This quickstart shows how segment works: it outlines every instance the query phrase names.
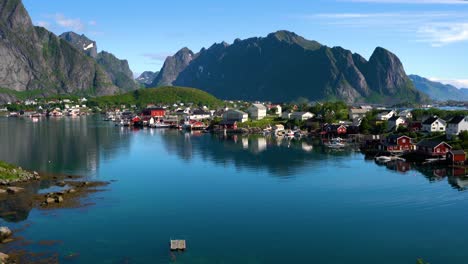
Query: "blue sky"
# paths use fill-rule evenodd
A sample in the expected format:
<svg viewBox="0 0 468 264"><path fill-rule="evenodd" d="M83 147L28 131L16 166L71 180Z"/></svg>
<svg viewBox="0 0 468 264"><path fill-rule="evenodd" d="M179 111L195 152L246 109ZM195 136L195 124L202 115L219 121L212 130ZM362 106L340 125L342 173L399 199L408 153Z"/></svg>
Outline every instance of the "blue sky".
<svg viewBox="0 0 468 264"><path fill-rule="evenodd" d="M70 30L84 34L97 42L99 50L105 50L113 53L120 58L128 59L131 68L136 74L148 70L159 70L163 63L165 57L184 47L197 51L214 43L224 41L231 43L237 38L242 39L255 36L265 36L269 33L282 29L290 30L309 39L316 40L327 46L341 46L369 58L377 45L386 48L398 55L402 61L408 74L417 74L468 88L468 1L458 0L299 0L292 1L253 0L220 1L210 0L183 0L161 1L157 0L109 1L84 0L78 1L48 0L23 0L35 24L44 26L57 34Z"/></svg>

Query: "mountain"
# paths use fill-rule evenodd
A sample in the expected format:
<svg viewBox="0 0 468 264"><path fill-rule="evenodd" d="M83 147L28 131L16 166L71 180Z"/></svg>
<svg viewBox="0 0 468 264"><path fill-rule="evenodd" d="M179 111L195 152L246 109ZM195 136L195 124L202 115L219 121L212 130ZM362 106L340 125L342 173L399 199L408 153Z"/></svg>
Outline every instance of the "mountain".
<svg viewBox="0 0 468 264"><path fill-rule="evenodd" d="M415 89L405 72L402 64L396 55L382 48L376 48L369 61L360 56L340 47L327 47L315 41L311 41L288 31L279 31L264 37L256 37L243 40L237 39L230 45L224 42L214 45L195 54L188 49L184 48L166 60L159 75L152 84L154 86L171 85L195 87L206 91L220 98L232 99L282 101L291 101L301 97L311 100L343 100L349 103L356 102L380 102L384 103L419 102L427 100L426 96Z"/></svg>
<svg viewBox="0 0 468 264"><path fill-rule="evenodd" d="M125 91L135 90L139 88L139 86L133 78L133 74L129 67L128 60L121 60L116 57L112 54L105 51L101 51L97 56L96 60L99 65L106 71L112 80L113 84Z"/></svg>
<svg viewBox="0 0 468 264"><path fill-rule="evenodd" d="M149 71L145 71L137 78L136 79L137 82L145 86L150 86L154 81L158 75L159 73L159 71L155 72Z"/></svg>
<svg viewBox="0 0 468 264"><path fill-rule="evenodd" d="M166 59L164 64L161 70L158 75L153 82L151 86L159 86L172 85L177 78L181 72L185 70L193 59L194 57L194 53L186 47L178 51L174 56L170 56Z"/></svg>
<svg viewBox="0 0 468 264"><path fill-rule="evenodd" d="M468 101L468 90L464 89L459 89L454 86L446 84L443 84L439 82L431 81L425 78L421 77L417 75L409 75L409 77L412 81L417 89L422 92L428 95L432 99L438 101L454 100L459 101Z"/></svg>
<svg viewBox="0 0 468 264"><path fill-rule="evenodd" d="M97 45L95 41L91 40L84 35L79 35L74 32L66 32L62 34L59 37L65 40L71 44L79 50L80 50L90 57L95 58L97 57Z"/></svg>
<svg viewBox="0 0 468 264"><path fill-rule="evenodd" d="M112 54L104 51L97 53L97 45L95 41L91 40L84 35L80 35L73 32L67 32L60 35L60 37L68 42L72 45L78 50L79 50L90 57L94 58L97 62L103 69L108 75L114 85L125 91L128 91L140 88L133 78L133 74L129 67L128 61L119 59Z"/></svg>
<svg viewBox="0 0 468 264"><path fill-rule="evenodd" d="M37 90L44 94L67 93L82 93L99 95L116 93L119 89L111 81L105 72L93 59L85 55L67 42L58 37L44 28L33 26L29 15L20 0L1 0L0 6L0 87L18 91L28 91Z"/></svg>

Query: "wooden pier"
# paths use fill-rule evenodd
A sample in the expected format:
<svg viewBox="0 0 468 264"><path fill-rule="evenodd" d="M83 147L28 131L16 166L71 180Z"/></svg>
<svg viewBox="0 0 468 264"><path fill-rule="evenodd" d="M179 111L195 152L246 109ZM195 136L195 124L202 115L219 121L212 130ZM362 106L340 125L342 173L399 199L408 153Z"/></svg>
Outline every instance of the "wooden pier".
<svg viewBox="0 0 468 264"><path fill-rule="evenodd" d="M184 240L170 240L170 247L171 251L177 251L179 250L184 251L186 248L186 241Z"/></svg>

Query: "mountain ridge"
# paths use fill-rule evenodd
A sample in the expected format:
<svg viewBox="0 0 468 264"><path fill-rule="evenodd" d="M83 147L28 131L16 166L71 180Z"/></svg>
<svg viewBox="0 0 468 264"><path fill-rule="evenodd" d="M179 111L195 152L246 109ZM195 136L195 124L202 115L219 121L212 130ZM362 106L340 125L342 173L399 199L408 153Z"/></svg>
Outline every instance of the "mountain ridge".
<svg viewBox="0 0 468 264"><path fill-rule="evenodd" d="M399 103L407 100L417 102L427 101L427 97L415 89L405 72L402 63L396 55L378 46L368 61L358 54L340 47L328 47L317 42L308 40L292 32L281 30L262 37L254 37L243 40L237 39L230 45L225 42L217 43L196 53L187 48L181 49L174 55L167 58L158 76L151 86L172 85L194 87L208 92L220 98L227 99L265 100L273 101L292 100L302 97L312 100L343 100L349 103L370 101L377 102Z"/></svg>

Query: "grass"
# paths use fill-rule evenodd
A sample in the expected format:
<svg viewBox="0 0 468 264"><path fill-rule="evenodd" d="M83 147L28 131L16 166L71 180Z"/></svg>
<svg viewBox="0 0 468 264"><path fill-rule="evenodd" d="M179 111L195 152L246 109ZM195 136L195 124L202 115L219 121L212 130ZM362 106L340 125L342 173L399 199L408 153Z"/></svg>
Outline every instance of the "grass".
<svg viewBox="0 0 468 264"><path fill-rule="evenodd" d="M142 89L118 95L97 97L90 99L89 103L100 107L113 106L128 105L126 106L133 105L144 106L148 104L162 104L171 105L175 103L182 103L186 104L190 103L201 106L205 105L209 107L225 105L223 102L210 94L200 90L192 88L180 87L161 87L159 88L152 88Z"/></svg>
<svg viewBox="0 0 468 264"><path fill-rule="evenodd" d="M9 89L4 88L0 88L0 94L6 94L11 95L17 98L18 99L23 100L33 98L40 96L43 92L42 90L38 90L22 91L17 91Z"/></svg>
<svg viewBox="0 0 468 264"><path fill-rule="evenodd" d="M285 124L285 121L278 118L279 117L272 116L268 116L261 120L249 120L243 123L238 123L238 127L240 128L255 127L261 128L265 128L269 125L273 126L277 124Z"/></svg>
<svg viewBox="0 0 468 264"><path fill-rule="evenodd" d="M15 166L5 162L1 161L0 162L0 180L14 180L19 179L21 178L21 174L25 172L23 170L16 167Z"/></svg>

